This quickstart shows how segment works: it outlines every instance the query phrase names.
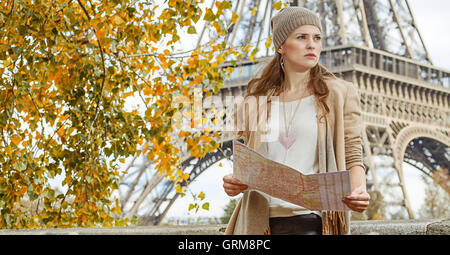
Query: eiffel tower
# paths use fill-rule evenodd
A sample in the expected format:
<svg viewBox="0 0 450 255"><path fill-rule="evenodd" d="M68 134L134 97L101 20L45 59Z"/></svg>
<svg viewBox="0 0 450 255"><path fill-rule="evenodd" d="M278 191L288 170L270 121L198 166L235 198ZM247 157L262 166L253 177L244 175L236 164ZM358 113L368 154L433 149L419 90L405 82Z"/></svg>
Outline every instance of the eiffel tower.
<svg viewBox="0 0 450 255"><path fill-rule="evenodd" d="M405 186L403 162L408 163L430 177L439 169L444 169L448 176L450 168L450 106L450 72L434 66L416 24L408 1L402 0L293 0L282 2L286 5L307 7L321 16L323 31L323 51L319 61L336 75L356 85L359 90L364 128L362 133L364 160L367 169L368 189L378 191L387 187L400 197L391 201L384 201L384 207L396 207L405 212L411 220L415 218ZM257 75L263 65L273 57L275 47L266 48L265 43L270 34L270 18L278 12L274 7L275 0L235 0L224 21L228 30L226 41L228 47L252 45L259 49L253 62L245 55L218 94L224 102L226 96L243 96L249 80ZM149 170L152 164L145 158L133 162L129 167L129 175L124 178L123 184L127 186L127 190L121 196L122 207L128 216L137 215L147 223L159 224L179 195L174 190L170 181ZM231 156L231 137L221 136L221 150L209 154L201 160L190 157L184 153L182 167L191 174L186 186L212 165L222 159ZM198 38L197 46L209 41L214 32L205 24ZM397 178L387 183L380 177L387 168L393 171ZM235 24L231 22L232 12L237 13L239 17ZM232 116L232 109L226 107L226 116ZM210 5L212 9L216 1L212 0ZM231 66L230 61L224 67Z"/></svg>

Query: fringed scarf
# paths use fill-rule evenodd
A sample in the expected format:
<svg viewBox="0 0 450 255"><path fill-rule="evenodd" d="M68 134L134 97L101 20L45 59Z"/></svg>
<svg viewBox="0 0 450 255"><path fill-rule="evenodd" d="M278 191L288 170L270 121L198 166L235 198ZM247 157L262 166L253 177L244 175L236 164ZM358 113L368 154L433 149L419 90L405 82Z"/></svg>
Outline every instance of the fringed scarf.
<svg viewBox="0 0 450 255"><path fill-rule="evenodd" d="M325 235L342 235L347 234L349 230L345 218L345 213L343 212L331 211L324 211L326 212L322 212L322 234Z"/></svg>

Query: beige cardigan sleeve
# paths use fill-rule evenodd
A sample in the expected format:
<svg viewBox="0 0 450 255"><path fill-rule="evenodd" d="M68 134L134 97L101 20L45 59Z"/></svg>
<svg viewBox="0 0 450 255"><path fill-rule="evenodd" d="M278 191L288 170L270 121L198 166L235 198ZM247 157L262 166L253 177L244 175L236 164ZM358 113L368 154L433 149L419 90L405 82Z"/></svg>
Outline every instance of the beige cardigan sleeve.
<svg viewBox="0 0 450 255"><path fill-rule="evenodd" d="M362 134L363 128L362 123L360 103L360 98L357 90L353 83L349 83L346 94L344 106L344 126L345 148L345 155L346 169L349 169L357 165L361 166L365 171L366 169L363 163L362 152Z"/></svg>

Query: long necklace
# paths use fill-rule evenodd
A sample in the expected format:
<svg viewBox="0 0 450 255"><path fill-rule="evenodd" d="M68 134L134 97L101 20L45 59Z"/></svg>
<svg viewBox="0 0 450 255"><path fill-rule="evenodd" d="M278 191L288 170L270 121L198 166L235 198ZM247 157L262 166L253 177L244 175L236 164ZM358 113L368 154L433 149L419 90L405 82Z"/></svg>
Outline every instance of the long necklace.
<svg viewBox="0 0 450 255"><path fill-rule="evenodd" d="M283 101L284 122L285 124L285 133L280 133L279 138L280 143L287 149L289 149L295 141L296 139L296 133L294 132L289 133L290 128L293 120L299 108L300 104L302 100L300 99L297 105L295 110L290 119L289 123L287 123L287 120L285 106L285 102Z"/></svg>

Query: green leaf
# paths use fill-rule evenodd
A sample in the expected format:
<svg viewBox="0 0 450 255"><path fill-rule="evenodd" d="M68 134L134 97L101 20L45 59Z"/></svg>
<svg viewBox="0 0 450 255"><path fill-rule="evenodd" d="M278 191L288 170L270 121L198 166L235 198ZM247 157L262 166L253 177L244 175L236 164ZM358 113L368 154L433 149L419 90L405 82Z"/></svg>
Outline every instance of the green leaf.
<svg viewBox="0 0 450 255"><path fill-rule="evenodd" d="M197 32L196 33L196 28L194 26L190 26L187 31L189 34L196 34Z"/></svg>
<svg viewBox="0 0 450 255"><path fill-rule="evenodd" d="M194 15L190 18L195 22L193 23L197 23L198 21L201 17L201 15Z"/></svg>
<svg viewBox="0 0 450 255"><path fill-rule="evenodd" d="M254 60L254 56L255 56L259 49L257 48L255 48L251 53L249 57L249 58L252 62Z"/></svg>
<svg viewBox="0 0 450 255"><path fill-rule="evenodd" d="M221 9L228 9L232 7L232 5L231 1L222 1L221 3L220 1L218 8Z"/></svg>
<svg viewBox="0 0 450 255"><path fill-rule="evenodd" d="M134 225L138 224L139 220L139 219L135 214L131 220L131 223Z"/></svg>
<svg viewBox="0 0 450 255"><path fill-rule="evenodd" d="M179 41L180 39L180 37L176 34L174 35L173 36L172 41L175 42Z"/></svg>
<svg viewBox="0 0 450 255"><path fill-rule="evenodd" d="M51 199L52 200L56 199L55 198L55 191L52 189L48 189L47 194L47 198Z"/></svg>
<svg viewBox="0 0 450 255"><path fill-rule="evenodd" d="M28 192L28 194L30 201L33 201L37 199L38 198L38 194L37 194L33 192Z"/></svg>
<svg viewBox="0 0 450 255"><path fill-rule="evenodd" d="M210 8L207 8L204 18L204 20L209 21L210 21L210 22L215 20L216 18L215 14L214 14Z"/></svg>
<svg viewBox="0 0 450 255"><path fill-rule="evenodd" d="M207 202L202 205L202 209L207 210L209 210L209 202Z"/></svg>

